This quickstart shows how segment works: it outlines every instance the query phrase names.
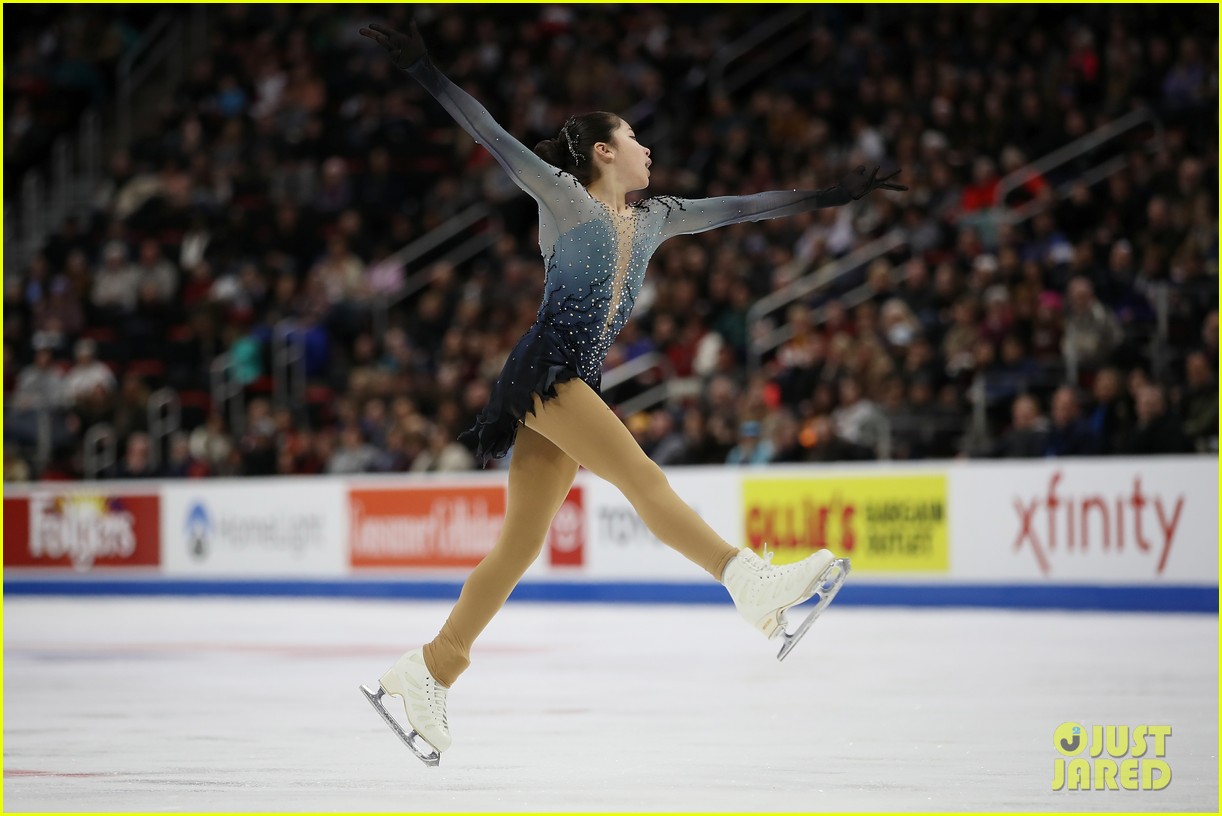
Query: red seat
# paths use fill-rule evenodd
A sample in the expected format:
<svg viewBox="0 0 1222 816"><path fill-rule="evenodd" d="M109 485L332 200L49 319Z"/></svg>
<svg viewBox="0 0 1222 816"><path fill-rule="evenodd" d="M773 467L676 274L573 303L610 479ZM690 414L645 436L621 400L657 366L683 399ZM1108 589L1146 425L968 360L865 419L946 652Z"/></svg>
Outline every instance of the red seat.
<svg viewBox="0 0 1222 816"><path fill-rule="evenodd" d="M126 368L128 372L137 374L142 377L153 378L160 378L164 376L165 372L165 365L163 361L155 359L143 359L131 361Z"/></svg>

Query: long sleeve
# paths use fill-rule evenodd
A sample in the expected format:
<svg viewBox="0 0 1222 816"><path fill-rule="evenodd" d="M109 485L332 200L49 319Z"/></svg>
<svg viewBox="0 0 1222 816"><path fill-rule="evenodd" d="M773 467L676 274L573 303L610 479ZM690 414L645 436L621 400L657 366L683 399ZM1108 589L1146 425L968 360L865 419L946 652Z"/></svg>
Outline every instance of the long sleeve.
<svg viewBox="0 0 1222 816"><path fill-rule="evenodd" d="M473 139L488 150L518 186L541 202L560 185L556 168L546 162L505 130L476 99L456 85L439 71L426 55L406 69L446 110Z"/></svg>
<svg viewBox="0 0 1222 816"><path fill-rule="evenodd" d="M745 221L756 221L788 216L819 208L841 206L850 202L851 198L843 188L838 185L824 190L766 192L743 196L729 196L700 199L678 199L674 207L669 209L663 226L662 239L684 234L693 234Z"/></svg>

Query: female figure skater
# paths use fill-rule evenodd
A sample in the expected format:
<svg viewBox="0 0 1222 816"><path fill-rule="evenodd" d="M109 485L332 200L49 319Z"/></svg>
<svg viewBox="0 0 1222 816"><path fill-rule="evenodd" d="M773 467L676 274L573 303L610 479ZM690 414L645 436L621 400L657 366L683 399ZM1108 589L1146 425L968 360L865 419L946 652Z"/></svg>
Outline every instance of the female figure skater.
<svg viewBox="0 0 1222 816"><path fill-rule="evenodd" d="M452 741L446 714L446 693L469 664L470 648L540 552L553 518L567 494L580 465L618 487L653 533L726 586L740 614L770 638L784 633L784 611L821 591L825 604L848 569L825 549L798 563L778 567L724 541L674 492L664 475L598 395L602 361L629 316L651 255L666 239L744 221L786 216L815 208L844 205L876 189L907 190L861 168L838 185L825 190L777 192L697 200L658 197L627 206L626 194L648 187L651 150L639 144L631 126L613 114L598 111L569 118L556 138L539 143L533 152L507 133L476 100L444 77L429 58L414 21L407 35L376 23L359 32L386 48L395 65L417 79L473 138L485 147L540 208L540 245L546 265L545 295L535 322L512 350L487 404L472 429L481 461L503 456L517 442L509 469L506 519L495 547L470 575L448 620L432 642L406 653L382 676L378 690L365 689L366 695L404 742L425 762L434 766ZM413 734L406 735L380 701L385 694L401 696Z"/></svg>

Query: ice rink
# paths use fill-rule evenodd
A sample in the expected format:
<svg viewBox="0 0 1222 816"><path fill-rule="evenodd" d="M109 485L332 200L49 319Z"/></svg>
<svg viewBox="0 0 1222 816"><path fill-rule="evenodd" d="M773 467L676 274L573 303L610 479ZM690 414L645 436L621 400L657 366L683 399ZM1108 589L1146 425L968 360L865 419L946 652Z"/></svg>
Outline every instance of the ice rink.
<svg viewBox="0 0 1222 816"><path fill-rule="evenodd" d="M360 694L404 650L432 637L450 606L438 603L340 600L10 598L4 606L4 810L9 811L350 811L697 810L701 811L984 810L1218 811L1217 619L1211 616L831 608L784 664L775 661L776 648L740 621L731 606L509 604L476 647L473 666L451 692L449 714L456 743L435 770L421 765L397 740ZM1160 792L1052 792L1055 727L1066 720L1088 724L1170 724L1166 760L1174 773L1171 784Z"/></svg>

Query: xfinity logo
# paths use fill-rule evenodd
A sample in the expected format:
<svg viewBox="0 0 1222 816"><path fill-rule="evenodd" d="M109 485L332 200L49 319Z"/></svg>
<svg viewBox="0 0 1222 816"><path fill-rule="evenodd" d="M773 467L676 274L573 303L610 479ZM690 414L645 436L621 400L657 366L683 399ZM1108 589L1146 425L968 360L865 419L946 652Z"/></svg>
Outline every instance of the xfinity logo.
<svg viewBox="0 0 1222 816"><path fill-rule="evenodd" d="M1080 555L1094 551L1110 557L1124 557L1126 551L1135 556L1150 558L1156 574L1162 574L1166 566L1186 500L1186 494L1173 495L1143 490L1141 476L1134 475L1131 488L1112 495L1089 489L1083 492L1071 492L1061 487L1062 473L1058 470L1051 475L1043 494L1029 497L1014 496L1012 501L1019 530L1013 544L1013 551L1030 550L1044 575L1051 574L1054 559L1059 551L1067 555Z"/></svg>

